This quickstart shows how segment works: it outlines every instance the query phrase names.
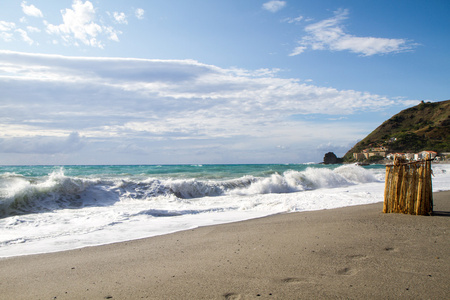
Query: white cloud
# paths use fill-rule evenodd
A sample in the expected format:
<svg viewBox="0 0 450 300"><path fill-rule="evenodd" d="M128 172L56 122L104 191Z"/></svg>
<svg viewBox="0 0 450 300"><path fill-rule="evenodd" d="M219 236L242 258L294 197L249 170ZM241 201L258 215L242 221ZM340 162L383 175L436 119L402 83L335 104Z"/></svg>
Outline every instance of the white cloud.
<svg viewBox="0 0 450 300"><path fill-rule="evenodd" d="M121 13L117 12L114 12L113 15L116 22L120 24L128 24L127 18L125 14L126 13L120 12Z"/></svg>
<svg viewBox="0 0 450 300"><path fill-rule="evenodd" d="M263 9L274 13L280 10L286 6L286 1L283 1L273 0L268 2L267 2L263 4Z"/></svg>
<svg viewBox="0 0 450 300"><path fill-rule="evenodd" d="M393 39L373 37L359 37L346 33L341 23L348 18L348 10L337 10L334 17L309 25L305 27L306 35L299 41L299 45L291 52L290 56L294 56L303 53L306 49L319 50L342 51L348 51L365 56L369 56L377 54L383 54L399 52L410 50L412 46L406 39Z"/></svg>
<svg viewBox="0 0 450 300"><path fill-rule="evenodd" d="M0 31L5 32L12 31L16 27L15 23L11 22L4 21L0 21Z"/></svg>
<svg viewBox="0 0 450 300"><path fill-rule="evenodd" d="M117 42L119 42L118 34L120 34L123 32L114 29L113 27L109 26L105 26L103 27L108 39Z"/></svg>
<svg viewBox="0 0 450 300"><path fill-rule="evenodd" d="M304 147L308 144L354 140L356 132L361 131L361 126L349 126L340 122L331 125L314 123L298 117L307 114L328 114L329 118L347 116L362 111L373 111L382 109L398 103L383 96L351 90L340 90L303 83L296 79L277 77L278 70L263 69L259 70L225 69L191 60L161 60L122 58L98 58L29 54L0 50L0 88L2 95L0 106L0 137L3 142L0 151L15 148L6 145L20 145L31 151L38 152L45 148L42 143L37 146L25 147L27 142L33 144L43 137L47 145L57 137L61 143L70 133L75 132L84 137L83 150L93 157L101 150L93 146L109 147L108 155L120 158L115 149L139 149L166 157L168 149L176 154L177 159L192 157L194 148L215 151L215 161L232 150L235 154L245 157L255 149L273 149L275 145L286 145L290 152L285 155L298 156L299 147Z"/></svg>
<svg viewBox="0 0 450 300"><path fill-rule="evenodd" d="M31 26L27 26L27 31L31 33L37 33L42 31L38 28Z"/></svg>
<svg viewBox="0 0 450 300"><path fill-rule="evenodd" d="M282 22L286 22L290 24L295 23L301 22L304 18L303 16L299 16L295 18L286 18L282 20Z"/></svg>
<svg viewBox="0 0 450 300"><path fill-rule="evenodd" d="M40 9L31 4L29 5L28 6L26 1L22 1L21 6L23 11L27 16L38 17L42 18L43 16L43 15Z"/></svg>
<svg viewBox="0 0 450 300"><path fill-rule="evenodd" d="M13 40L13 30L15 29L16 25L15 23L11 22L4 21L0 21L0 39L4 41L9 42Z"/></svg>
<svg viewBox="0 0 450 300"><path fill-rule="evenodd" d="M145 12L144 9L140 8L137 8L135 11L135 15L138 19L142 20L144 17Z"/></svg>
<svg viewBox="0 0 450 300"><path fill-rule="evenodd" d="M59 25L47 24L47 32L61 37L66 44L78 45L78 42L88 46L103 48L104 44L100 38L106 33L107 38L114 41L118 41L118 31L115 31L112 27L101 25L95 22L96 20L96 13L91 1L82 2L81 0L73 0L72 9L67 8L61 11L63 19L63 23Z"/></svg>
<svg viewBox="0 0 450 300"><path fill-rule="evenodd" d="M35 55L4 51L0 51L0 67L14 76L7 78L14 81L19 85L23 84L39 83L41 91L46 86L55 88L62 94L57 97L66 97L63 89L68 88L85 93L92 89L106 93L113 98L99 99L95 103L103 101L113 104L116 99L121 109L128 106L128 102L122 103L120 99L125 95L131 99L146 99L147 104L152 101L151 107L158 110L183 115L184 111L194 109L201 115L212 114L207 110L214 107L224 109L215 111L215 115L219 115L218 111L228 111L239 103L233 114L264 114L270 111L273 118L295 114L317 113L336 114L350 114L360 110L374 109L393 104L393 101L381 96L350 90L339 90L300 83L295 79L285 79L274 76L276 71L263 70L247 71L232 69L224 69L190 60L162 60L103 58L78 58L43 55ZM83 104L92 103L92 99L84 99ZM146 104L141 103L144 109ZM8 93L12 98L13 94Z"/></svg>
<svg viewBox="0 0 450 300"><path fill-rule="evenodd" d="M12 41L13 38L13 34L8 32L0 32L0 39L4 41L8 42Z"/></svg>
<svg viewBox="0 0 450 300"><path fill-rule="evenodd" d="M23 41L24 41L30 45L31 45L35 42L28 36L28 34L25 30L21 29L16 29L16 33L17 31L20 35Z"/></svg>
<svg viewBox="0 0 450 300"><path fill-rule="evenodd" d="M295 48L294 49L289 55L290 56L295 56L300 54L304 52L307 48L306 46L299 46Z"/></svg>

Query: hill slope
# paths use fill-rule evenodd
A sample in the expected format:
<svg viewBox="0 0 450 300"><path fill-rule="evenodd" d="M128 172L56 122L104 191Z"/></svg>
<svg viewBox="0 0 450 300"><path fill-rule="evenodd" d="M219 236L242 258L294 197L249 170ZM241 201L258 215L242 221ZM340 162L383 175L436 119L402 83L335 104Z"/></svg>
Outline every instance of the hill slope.
<svg viewBox="0 0 450 300"><path fill-rule="evenodd" d="M366 148L383 146L387 148L389 152L419 152L425 150L430 150L438 152L450 152L450 99L449 101L421 103L416 106L406 109L402 111L383 123L365 138L359 142L345 154L344 161L353 161L353 152L360 152Z"/></svg>

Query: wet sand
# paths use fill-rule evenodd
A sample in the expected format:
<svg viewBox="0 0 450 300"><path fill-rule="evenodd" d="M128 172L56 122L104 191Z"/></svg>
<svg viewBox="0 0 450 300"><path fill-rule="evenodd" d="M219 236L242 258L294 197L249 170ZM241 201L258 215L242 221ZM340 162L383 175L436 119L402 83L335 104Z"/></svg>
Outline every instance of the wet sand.
<svg viewBox="0 0 450 300"><path fill-rule="evenodd" d="M284 299L446 299L450 293L450 192L434 193L435 216L415 216L399 214L382 214L383 203L328 210L275 215L259 219L201 228L145 239L55 253L0 259L0 299Z"/></svg>

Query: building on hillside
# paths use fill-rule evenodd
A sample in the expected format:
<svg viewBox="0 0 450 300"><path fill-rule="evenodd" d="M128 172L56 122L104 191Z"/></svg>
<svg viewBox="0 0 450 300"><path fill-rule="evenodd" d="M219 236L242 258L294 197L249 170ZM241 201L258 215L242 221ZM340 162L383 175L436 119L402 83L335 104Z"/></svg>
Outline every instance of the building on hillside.
<svg viewBox="0 0 450 300"><path fill-rule="evenodd" d="M387 153L387 149L384 147L377 147L375 148L371 148L365 149L360 153L353 153L353 158L358 161L363 160L369 159L371 157L375 156L379 156L390 160L394 160L396 158L400 158L409 161L416 161L426 159L427 157L430 159L434 159L437 157L438 153L434 151L424 151L417 153L413 153L409 152L405 153Z"/></svg>
<svg viewBox="0 0 450 300"><path fill-rule="evenodd" d="M377 147L375 148L365 149L360 153L353 153L353 155L354 159L359 160L369 159L370 157L377 156L386 157L386 149L383 147Z"/></svg>
<svg viewBox="0 0 450 300"><path fill-rule="evenodd" d="M364 153L353 153L353 156L355 160L363 160L367 158L365 156Z"/></svg>
<svg viewBox="0 0 450 300"><path fill-rule="evenodd" d="M385 147L381 146L379 147L374 147L370 149L372 153L373 152L386 152L387 150Z"/></svg>

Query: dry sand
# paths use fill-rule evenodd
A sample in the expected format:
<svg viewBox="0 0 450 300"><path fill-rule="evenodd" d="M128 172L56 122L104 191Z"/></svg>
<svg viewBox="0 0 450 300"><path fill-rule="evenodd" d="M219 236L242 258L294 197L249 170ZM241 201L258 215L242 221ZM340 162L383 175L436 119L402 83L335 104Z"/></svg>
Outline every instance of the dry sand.
<svg viewBox="0 0 450 300"><path fill-rule="evenodd" d="M15 257L0 260L0 299L9 299L243 299L326 299L330 298L363 299L448 299L450 292L450 192L442 192L434 195L436 215L432 217L382 213L382 203L329 210L276 215L259 219L208 227L140 240L49 254Z"/></svg>

